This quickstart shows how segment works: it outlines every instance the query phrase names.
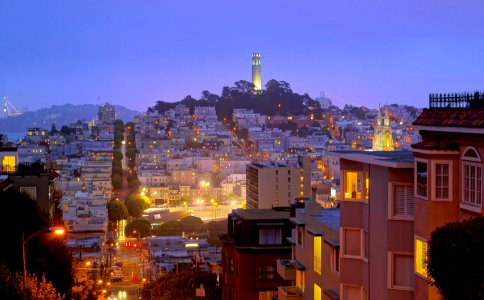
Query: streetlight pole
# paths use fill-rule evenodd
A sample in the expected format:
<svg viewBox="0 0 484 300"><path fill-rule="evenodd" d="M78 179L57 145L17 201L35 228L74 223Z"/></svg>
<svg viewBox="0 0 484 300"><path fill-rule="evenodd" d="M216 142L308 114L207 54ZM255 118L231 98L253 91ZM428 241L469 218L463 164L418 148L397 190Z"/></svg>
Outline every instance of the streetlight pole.
<svg viewBox="0 0 484 300"><path fill-rule="evenodd" d="M65 229L61 227L51 227L47 228L44 228L30 235L26 240L24 231L22 231L22 248L23 270L23 288L24 294L26 291L26 278L27 274L26 263L26 246L29 241L34 237L38 235L47 231L49 231L53 232L57 235L64 235L65 233Z"/></svg>

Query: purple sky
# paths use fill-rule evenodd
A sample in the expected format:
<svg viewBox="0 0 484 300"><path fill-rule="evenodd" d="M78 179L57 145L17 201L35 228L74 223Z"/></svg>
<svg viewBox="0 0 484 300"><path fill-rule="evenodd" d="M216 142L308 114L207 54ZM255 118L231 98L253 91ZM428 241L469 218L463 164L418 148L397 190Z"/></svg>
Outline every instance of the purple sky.
<svg viewBox="0 0 484 300"><path fill-rule="evenodd" d="M143 111L158 100L177 101L189 94L198 99L203 88L219 95L223 86L230 86L237 80L251 78L251 52L261 52L263 84L270 79L284 80L290 83L294 91L317 97L322 90L338 107L348 103L373 107L381 103L409 104L421 107L428 105L428 93L484 89L484 1L476 0L336 1L323 0L303 1L152 0L106 1L97 0L41 1L5 0L0 2L0 96L7 96L16 105L35 109L63 103L112 103Z"/></svg>

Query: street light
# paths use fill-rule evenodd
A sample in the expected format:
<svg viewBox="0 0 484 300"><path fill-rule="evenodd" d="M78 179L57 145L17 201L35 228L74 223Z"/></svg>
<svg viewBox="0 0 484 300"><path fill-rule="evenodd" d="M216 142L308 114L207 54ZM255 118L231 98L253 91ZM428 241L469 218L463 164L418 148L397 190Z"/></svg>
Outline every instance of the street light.
<svg viewBox="0 0 484 300"><path fill-rule="evenodd" d="M28 242L34 237L38 235L47 231L52 232L56 235L64 235L66 230L62 227L50 227L48 228L44 228L36 232L31 235L26 239L25 238L25 234L26 233L22 232L22 247L23 269L23 287L24 293L26 290L26 277L27 273L26 264L26 247Z"/></svg>

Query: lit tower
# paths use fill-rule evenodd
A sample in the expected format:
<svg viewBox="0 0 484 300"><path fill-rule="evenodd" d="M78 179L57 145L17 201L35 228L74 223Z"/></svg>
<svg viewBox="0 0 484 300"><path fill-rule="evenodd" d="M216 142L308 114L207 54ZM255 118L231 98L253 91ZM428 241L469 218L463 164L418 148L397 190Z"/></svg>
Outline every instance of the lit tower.
<svg viewBox="0 0 484 300"><path fill-rule="evenodd" d="M255 86L254 91L256 92L260 92L262 86L261 81L261 68L260 57L260 53L253 53L252 56L252 82Z"/></svg>
<svg viewBox="0 0 484 300"><path fill-rule="evenodd" d="M385 111L385 115L383 119L383 124L382 121L381 110L379 107L378 114L376 120L376 124L374 130L374 134L373 141L372 150L379 151L394 151L394 145L392 136L392 132L390 124L390 120L388 110Z"/></svg>

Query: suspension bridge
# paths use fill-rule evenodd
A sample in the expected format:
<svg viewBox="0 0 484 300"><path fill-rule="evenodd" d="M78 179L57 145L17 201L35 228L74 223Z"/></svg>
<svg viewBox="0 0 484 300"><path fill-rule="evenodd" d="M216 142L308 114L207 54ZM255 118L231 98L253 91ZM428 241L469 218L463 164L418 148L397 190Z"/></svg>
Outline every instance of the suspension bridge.
<svg viewBox="0 0 484 300"><path fill-rule="evenodd" d="M16 116L21 115L23 112L18 109L9 101L8 97L3 97L2 106L0 113L0 118L4 118Z"/></svg>

